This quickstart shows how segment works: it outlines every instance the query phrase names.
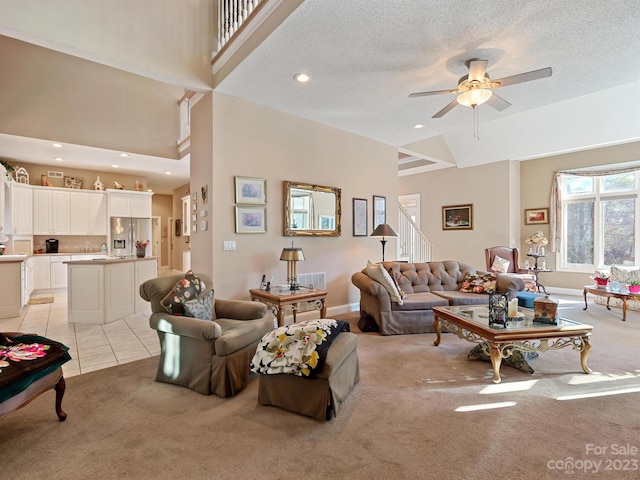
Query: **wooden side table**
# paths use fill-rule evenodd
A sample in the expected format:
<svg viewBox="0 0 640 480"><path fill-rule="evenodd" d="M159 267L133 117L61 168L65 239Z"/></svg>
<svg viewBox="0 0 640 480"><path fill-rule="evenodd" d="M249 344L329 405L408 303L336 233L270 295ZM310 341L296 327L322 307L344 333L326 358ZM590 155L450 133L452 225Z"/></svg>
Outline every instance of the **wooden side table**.
<svg viewBox="0 0 640 480"><path fill-rule="evenodd" d="M606 308L610 310L609 302L610 298L616 298L622 300L622 321L626 321L627 305L627 299L640 300L640 293L630 293L626 288L622 291L613 291L610 286L602 287L595 285L586 285L583 290L583 294L585 305L583 310L587 310L587 293L607 298Z"/></svg>
<svg viewBox="0 0 640 480"><path fill-rule="evenodd" d="M293 293L289 290L283 290L275 288L268 292L260 289L250 289L251 301L260 301L266 304L277 318L278 326L283 326L285 313L290 310L293 314L294 324L297 320L296 316L298 308L298 303L307 303L313 305L315 309L320 310L320 318L325 318L326 314L326 303L327 291L323 290L313 290L301 287Z"/></svg>

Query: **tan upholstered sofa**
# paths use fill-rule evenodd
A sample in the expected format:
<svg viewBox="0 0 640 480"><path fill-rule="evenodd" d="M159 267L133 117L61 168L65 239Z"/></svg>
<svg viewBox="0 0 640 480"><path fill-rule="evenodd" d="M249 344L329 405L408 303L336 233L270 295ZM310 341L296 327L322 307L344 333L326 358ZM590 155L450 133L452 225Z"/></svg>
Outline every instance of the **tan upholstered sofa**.
<svg viewBox="0 0 640 480"><path fill-rule="evenodd" d="M488 293L467 293L460 290L467 275L487 274L459 261L441 261L422 263L380 262L383 267L395 281L397 285L406 295L402 302L392 301L392 297L384 285L367 274L367 268L352 275L352 283L360 289L360 309L361 321L373 319L383 335L423 333L433 332L433 306L480 304L488 304ZM509 294L510 299L515 297L518 292L524 289L525 284L522 279L503 273L496 278L496 291Z"/></svg>

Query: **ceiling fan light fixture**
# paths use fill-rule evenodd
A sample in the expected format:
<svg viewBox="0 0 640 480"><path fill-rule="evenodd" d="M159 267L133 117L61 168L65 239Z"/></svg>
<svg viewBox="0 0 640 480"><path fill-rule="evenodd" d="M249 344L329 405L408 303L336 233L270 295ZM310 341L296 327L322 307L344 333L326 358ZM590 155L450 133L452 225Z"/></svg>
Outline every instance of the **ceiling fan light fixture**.
<svg viewBox="0 0 640 480"><path fill-rule="evenodd" d="M475 106L480 105L488 101L491 97L493 93L491 89L485 88L472 88L461 93L457 97L457 102L464 106L471 107Z"/></svg>

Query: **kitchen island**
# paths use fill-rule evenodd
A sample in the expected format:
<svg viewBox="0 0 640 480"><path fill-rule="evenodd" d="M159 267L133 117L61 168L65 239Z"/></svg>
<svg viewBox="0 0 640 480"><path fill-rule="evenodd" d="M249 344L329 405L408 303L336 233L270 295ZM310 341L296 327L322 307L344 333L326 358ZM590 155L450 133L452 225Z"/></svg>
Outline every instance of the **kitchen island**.
<svg viewBox="0 0 640 480"><path fill-rule="evenodd" d="M66 261L68 272L68 319L69 323L88 324L105 324L143 311L149 308L148 303L139 296L139 285L146 280L157 277L157 257L146 257L142 258L132 257L108 257L103 259Z"/></svg>
<svg viewBox="0 0 640 480"><path fill-rule="evenodd" d="M24 262L27 257L26 255L0 255L0 278L2 278L2 288L0 288L0 319L7 318L17 317L21 314L22 308L28 301L28 297L23 290L24 267Z"/></svg>

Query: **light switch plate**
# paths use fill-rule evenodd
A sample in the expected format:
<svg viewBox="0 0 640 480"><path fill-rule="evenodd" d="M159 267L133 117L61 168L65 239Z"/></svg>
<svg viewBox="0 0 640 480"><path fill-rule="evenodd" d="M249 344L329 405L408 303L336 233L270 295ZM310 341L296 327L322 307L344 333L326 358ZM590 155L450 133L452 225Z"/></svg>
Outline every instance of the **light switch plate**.
<svg viewBox="0 0 640 480"><path fill-rule="evenodd" d="M236 241L224 241L223 244L223 250L228 251L235 251L236 249Z"/></svg>

